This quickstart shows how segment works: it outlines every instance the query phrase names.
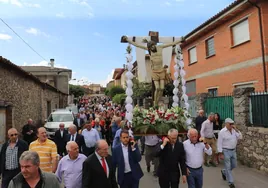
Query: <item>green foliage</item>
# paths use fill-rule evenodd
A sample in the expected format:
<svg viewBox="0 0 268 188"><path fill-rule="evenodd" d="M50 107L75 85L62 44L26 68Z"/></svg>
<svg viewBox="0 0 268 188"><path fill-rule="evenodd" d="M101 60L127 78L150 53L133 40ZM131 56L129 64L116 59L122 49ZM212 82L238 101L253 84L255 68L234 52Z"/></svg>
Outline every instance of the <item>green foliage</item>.
<svg viewBox="0 0 268 188"><path fill-rule="evenodd" d="M127 96L125 95L127 94L116 94L112 99L113 102L119 104L123 105L121 104L124 103L125 100Z"/></svg>
<svg viewBox="0 0 268 188"><path fill-rule="evenodd" d="M109 89L106 88L104 92L107 97L109 94Z"/></svg>
<svg viewBox="0 0 268 188"><path fill-rule="evenodd" d="M72 96L73 94L75 98L77 98L84 95L85 93L85 91L83 87L76 85L69 84L69 92Z"/></svg>
<svg viewBox="0 0 268 188"><path fill-rule="evenodd" d="M125 90L120 86L113 86L109 91L108 95L112 97L113 98L116 94L120 94L125 93Z"/></svg>
<svg viewBox="0 0 268 188"><path fill-rule="evenodd" d="M147 97L152 96L152 85L153 84L144 82L140 82L136 79L133 79L133 98L143 98Z"/></svg>
<svg viewBox="0 0 268 188"><path fill-rule="evenodd" d="M172 82L170 83L165 85L164 92L164 97L165 95L169 96L173 96L173 92L174 86Z"/></svg>

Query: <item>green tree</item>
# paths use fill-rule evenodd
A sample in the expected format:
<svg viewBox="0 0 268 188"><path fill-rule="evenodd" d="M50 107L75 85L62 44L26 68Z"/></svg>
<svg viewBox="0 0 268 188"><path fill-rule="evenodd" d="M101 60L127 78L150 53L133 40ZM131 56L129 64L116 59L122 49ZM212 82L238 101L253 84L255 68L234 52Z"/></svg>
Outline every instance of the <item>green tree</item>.
<svg viewBox="0 0 268 188"><path fill-rule="evenodd" d="M133 98L143 98L147 97L152 96L152 84L150 83L144 82L140 82L136 79L133 79Z"/></svg>
<svg viewBox="0 0 268 188"><path fill-rule="evenodd" d="M116 94L112 99L113 102L119 104L123 105L127 96L128 95L121 93L123 94Z"/></svg>
<svg viewBox="0 0 268 188"><path fill-rule="evenodd" d="M113 86L109 91L108 95L112 97L113 98L116 94L120 94L125 93L125 90L120 86Z"/></svg>
<svg viewBox="0 0 268 188"><path fill-rule="evenodd" d="M75 98L77 98L84 95L85 93L85 91L83 87L76 85L69 84L69 92L72 96L73 94Z"/></svg>
<svg viewBox="0 0 268 188"><path fill-rule="evenodd" d="M109 94L109 89L106 88L104 92L107 97Z"/></svg>

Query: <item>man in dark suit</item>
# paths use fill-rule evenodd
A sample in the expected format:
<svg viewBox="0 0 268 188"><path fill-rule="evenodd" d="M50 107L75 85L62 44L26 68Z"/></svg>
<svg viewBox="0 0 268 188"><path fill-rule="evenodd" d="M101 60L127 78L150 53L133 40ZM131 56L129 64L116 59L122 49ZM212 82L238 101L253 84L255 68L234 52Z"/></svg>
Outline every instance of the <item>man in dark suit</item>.
<svg viewBox="0 0 268 188"><path fill-rule="evenodd" d="M187 169L186 171L185 155L185 151L182 143L178 141L178 132L176 129L172 129L168 131L168 137L164 139L160 146L159 144L155 155L159 157L159 165L158 169L157 174L159 178L159 184L161 188L178 188L179 186L180 179L181 173L180 175L180 170L181 168L182 174L183 183L186 183L187 178L186 177ZM179 170L179 166L180 164L180 169Z"/></svg>
<svg viewBox="0 0 268 188"><path fill-rule="evenodd" d="M18 131L14 128L12 128L8 130L8 134L9 140L3 144L0 154L0 177L2 174L2 188L7 188L9 184L9 183L12 179L14 177L21 171L20 168L19 159L21 155L23 152L28 150L28 144L24 140L18 139Z"/></svg>
<svg viewBox="0 0 268 188"><path fill-rule="evenodd" d="M137 145L134 140L130 140L129 134L128 130L122 130L120 134L120 136L121 144L116 146L113 150L113 165L114 167L118 167L118 174L117 179L120 186L120 188L138 188L139 186L139 181L143 176L144 175L142 171L139 163L141 160L141 154Z"/></svg>
<svg viewBox="0 0 268 188"><path fill-rule="evenodd" d="M83 164L82 175L82 188L118 188L118 187L115 176L115 170L112 165L112 157L108 154L109 148L108 143L104 140L99 140L96 145L96 151L87 158Z"/></svg>
<svg viewBox="0 0 268 188"><path fill-rule="evenodd" d="M199 110L198 114L199 113L200 114L196 117L195 122L196 128L199 134L200 134L201 129L202 127L202 123L208 119L206 118L208 117L204 116L204 110Z"/></svg>
<svg viewBox="0 0 268 188"><path fill-rule="evenodd" d="M31 142L36 140L37 138L36 133L37 135L37 127L33 124L33 120L31 119L29 119L26 125L23 126L22 130L23 140L27 142L29 146Z"/></svg>
<svg viewBox="0 0 268 188"><path fill-rule="evenodd" d="M77 130L80 130L82 127L83 129L83 127L85 123L83 118L80 118L80 113L77 113L77 117L74 119L73 124L77 126Z"/></svg>
<svg viewBox="0 0 268 188"><path fill-rule="evenodd" d="M82 147L86 146L85 145L85 143L84 136L82 135L77 133L77 129L76 125L70 125L68 130L69 130L70 135L69 133L66 137L66 142L71 141L75 141L77 144L79 148L79 153L82 153Z"/></svg>
<svg viewBox="0 0 268 188"><path fill-rule="evenodd" d="M57 146L57 150L58 154L62 157L63 155L67 154L66 149L66 143L67 145L66 138L67 134L68 136L68 132L69 131L65 130L65 125L64 123L60 123L59 126L59 130L58 130L55 132L54 141Z"/></svg>

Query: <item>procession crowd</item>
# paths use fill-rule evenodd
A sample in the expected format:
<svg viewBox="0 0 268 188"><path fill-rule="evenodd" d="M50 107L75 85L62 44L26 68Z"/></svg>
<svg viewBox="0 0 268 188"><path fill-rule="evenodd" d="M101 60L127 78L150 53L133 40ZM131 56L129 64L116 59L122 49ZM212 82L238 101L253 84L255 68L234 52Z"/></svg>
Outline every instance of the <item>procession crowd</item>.
<svg viewBox="0 0 268 188"><path fill-rule="evenodd" d="M236 166L236 147L238 139L242 139L242 134L236 127L233 120L228 118L223 121L219 120L221 115L212 113L206 118L203 110L199 110L199 115L196 119L196 128L189 129L187 135L188 139L182 142L178 140L179 132L175 129L170 129L165 138L155 135L135 136L131 130L132 122L125 120L125 111L124 107L111 102L109 97L103 97L81 98L78 103L78 112L72 125L66 129L64 123L60 123L53 139L49 139L45 128L35 126L31 118L22 129L22 135L20 139L18 130L12 128L8 130L8 141L1 147L0 162L0 173L2 177L2 188L57 188L63 185L67 188L118 188L138 188L140 179L144 176L140 163L143 154L145 158L147 171L151 173L151 165L155 166L152 175L158 178L159 186L163 188L178 188L180 182L187 183L189 188L203 188L203 165L210 166L216 166L224 158L224 168L221 172L222 178L227 181L230 188L235 188L232 171Z"/></svg>

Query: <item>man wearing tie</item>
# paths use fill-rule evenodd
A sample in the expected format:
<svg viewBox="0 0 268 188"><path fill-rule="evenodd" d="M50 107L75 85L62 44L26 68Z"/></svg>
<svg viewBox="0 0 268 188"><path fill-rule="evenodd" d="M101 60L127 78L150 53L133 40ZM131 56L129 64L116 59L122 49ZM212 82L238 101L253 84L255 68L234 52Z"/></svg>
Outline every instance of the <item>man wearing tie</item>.
<svg viewBox="0 0 268 188"><path fill-rule="evenodd" d="M65 129L65 125L64 123L60 123L59 126L59 131L58 129L55 133L54 141L57 146L57 149L58 153L61 157L65 154L67 154L66 149L66 137L68 133L67 129L66 131Z"/></svg>
<svg viewBox="0 0 268 188"><path fill-rule="evenodd" d="M84 136L77 133L77 126L73 124L74 125L70 125L69 128L69 133L71 133L67 135L67 142L71 141L75 141L77 144L79 148L79 153L82 153L82 147L86 146L85 145L85 143Z"/></svg>
<svg viewBox="0 0 268 188"><path fill-rule="evenodd" d="M139 180L143 177L143 173L140 166L139 162L141 161L141 154L137 145L134 140L130 141L129 133L128 130L122 130L120 134L120 136L121 144L116 146L113 150L113 156L112 154L113 164L114 168L118 167L117 173L118 173L117 177L118 183L120 186L120 188L138 188L139 186Z"/></svg>
<svg viewBox="0 0 268 188"><path fill-rule="evenodd" d="M158 169L157 174L159 178L159 182L160 188L177 188L179 187L180 177L181 176L180 172L181 170L182 174L183 183L187 183L185 182L187 181L186 174L185 153L184 148L182 143L178 141L178 131L175 129L170 129L168 132L168 137L163 139L163 143L159 146L158 146L156 154L159 158L159 165ZM180 170L179 168L180 165Z"/></svg>
<svg viewBox="0 0 268 188"><path fill-rule="evenodd" d="M118 187L115 176L115 170L112 165L112 159L110 155L108 154L109 148L108 143L104 140L98 140L96 144L96 149L94 153L87 158L83 164L82 175L82 188L118 188Z"/></svg>
<svg viewBox="0 0 268 188"><path fill-rule="evenodd" d="M77 126L77 130L79 130L83 127L84 123L85 123L83 118L80 118L80 113L78 113L76 118L74 119L73 124Z"/></svg>

